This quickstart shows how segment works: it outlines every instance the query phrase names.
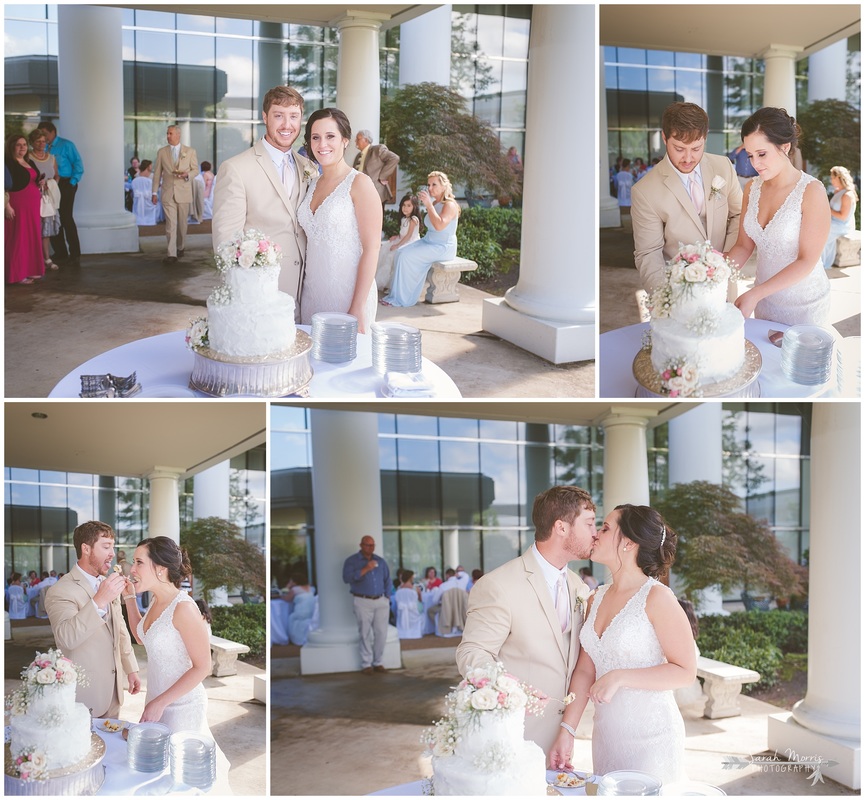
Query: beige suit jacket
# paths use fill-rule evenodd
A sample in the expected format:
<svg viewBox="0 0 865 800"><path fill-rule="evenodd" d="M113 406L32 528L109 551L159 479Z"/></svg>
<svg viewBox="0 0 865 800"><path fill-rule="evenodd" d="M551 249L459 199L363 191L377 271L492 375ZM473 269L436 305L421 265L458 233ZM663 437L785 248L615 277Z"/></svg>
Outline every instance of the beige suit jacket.
<svg viewBox="0 0 865 800"><path fill-rule="evenodd" d="M535 742L548 753L559 730L563 708L562 701L568 693L569 682L579 654L579 636L583 620L581 611L572 611L570 636L565 641L550 592L534 554L530 550L479 579L471 588L465 631L456 652L457 665L463 677L471 668L499 661L516 677L547 694L551 699L543 716L526 716L526 738ZM568 591L576 603L577 591L584 585L578 575L568 570Z"/></svg>
<svg viewBox="0 0 865 800"><path fill-rule="evenodd" d="M671 259L680 245L709 240L715 249L725 252L732 248L737 238L742 201L742 191L732 163L727 157L705 153L700 162L701 175L706 201L706 225L697 214L688 192L667 156L633 186L631 212L635 251L635 264L640 273L644 288L650 292L663 283L665 262ZM719 193L711 198L712 180L719 175L725 182Z"/></svg>
<svg viewBox="0 0 865 800"><path fill-rule="evenodd" d="M76 565L45 592L45 605L57 647L75 663L85 670L88 685L77 687L76 700L90 708L94 717L116 716L123 699L127 674L139 671L132 647L131 640L122 615L120 597L113 601L105 618L100 617L92 600L94 592L89 582Z"/></svg>
<svg viewBox="0 0 865 800"><path fill-rule="evenodd" d="M180 157L176 165L172 159L171 146L167 145L159 149L154 163L152 175L153 193L158 193L161 180L162 188L161 198L163 205L175 203L180 204L191 204L193 200L193 181L198 172L198 163L196 151L191 147L180 145ZM173 175L175 170L189 173L188 180Z"/></svg>
<svg viewBox="0 0 865 800"><path fill-rule="evenodd" d="M317 169L313 163L297 153L293 153L296 172L293 190L290 198L263 142L259 139L252 148L223 162L219 168L214 190L212 236L214 251L221 244L245 229L254 228L272 238L281 248L282 256L279 288L296 299L296 319L300 320L300 288L302 284L306 245L306 236L297 219L297 210L306 195L311 177L317 175Z"/></svg>
<svg viewBox="0 0 865 800"><path fill-rule="evenodd" d="M370 145L363 166L363 172L372 179L382 202L385 203L393 198L389 183L384 185L379 181L384 180L389 181L396 171L400 160L399 156L391 151L384 145ZM355 169L359 168L363 153L359 153L355 160Z"/></svg>

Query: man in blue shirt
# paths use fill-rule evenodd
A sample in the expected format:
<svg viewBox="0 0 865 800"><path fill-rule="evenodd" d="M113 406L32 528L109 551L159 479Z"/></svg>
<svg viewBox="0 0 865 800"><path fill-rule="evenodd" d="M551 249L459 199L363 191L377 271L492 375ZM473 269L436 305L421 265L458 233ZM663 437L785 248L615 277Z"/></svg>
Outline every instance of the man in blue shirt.
<svg viewBox="0 0 865 800"><path fill-rule="evenodd" d="M744 148L744 144L741 144L727 155L733 163L742 189L744 190L745 184L753 177L757 175L757 171L754 168L747 153Z"/></svg>
<svg viewBox="0 0 865 800"><path fill-rule="evenodd" d="M54 253L54 260L67 266L76 267L80 265L80 246L77 228L73 217L75 197L78 185L84 173L83 162L75 144L69 140L58 137L55 125L49 121L41 121L38 127L45 131L49 151L56 159L60 197L59 215L61 226L61 231L50 239Z"/></svg>
<svg viewBox="0 0 865 800"><path fill-rule="evenodd" d="M374 672L384 672L383 659L389 621L390 605L389 597L391 589L389 569L384 559L374 554L375 540L370 536L364 536L360 543L360 551L345 559L343 570L343 581L349 585L353 600L355 614L358 622L360 637L361 672L369 676Z"/></svg>

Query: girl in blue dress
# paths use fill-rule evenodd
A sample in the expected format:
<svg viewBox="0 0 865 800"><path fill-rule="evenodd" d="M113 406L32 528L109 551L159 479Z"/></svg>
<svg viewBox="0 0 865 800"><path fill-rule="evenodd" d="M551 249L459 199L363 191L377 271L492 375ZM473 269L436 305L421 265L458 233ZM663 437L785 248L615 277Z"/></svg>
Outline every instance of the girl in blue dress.
<svg viewBox="0 0 865 800"><path fill-rule="evenodd" d="M399 249L395 257L395 270L390 293L381 301L384 305L405 307L413 306L418 302L428 271L434 262L455 259L457 248L456 230L461 209L454 197L451 182L443 172L435 171L428 175L428 186L420 191L418 196L427 213L426 222L427 232L423 238Z"/></svg>

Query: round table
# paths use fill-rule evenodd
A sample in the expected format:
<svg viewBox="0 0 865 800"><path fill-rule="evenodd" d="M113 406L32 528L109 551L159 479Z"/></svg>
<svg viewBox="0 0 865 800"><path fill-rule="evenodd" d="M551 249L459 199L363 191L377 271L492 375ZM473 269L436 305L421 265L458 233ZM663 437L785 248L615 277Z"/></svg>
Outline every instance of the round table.
<svg viewBox="0 0 865 800"><path fill-rule="evenodd" d="M370 793L370 796L420 796L425 794L425 781L419 780ZM585 796L587 793L585 786L578 788L572 788L556 787L556 792L562 795ZM547 770L546 777L548 784L555 783L557 772L552 770ZM586 777L586 773L582 772L574 773L581 777ZM594 776L592 776L592 782L594 782ZM591 789L596 790L596 786ZM593 795L596 791L592 791Z"/></svg>
<svg viewBox="0 0 865 800"><path fill-rule="evenodd" d="M49 394L51 398L78 398L81 391L80 375L95 375L108 374L125 377L135 372L142 389L137 398L169 397L173 398L209 396L188 387L193 365L193 354L185 345L186 330L182 330L137 340L107 351L81 364L59 381ZM359 333L357 343L357 356L353 361L341 364L333 364L311 359L314 374L308 388L310 398L374 398L383 396L384 379L372 369L372 336ZM432 383L432 396L438 398L461 398L461 394L455 383L441 368L424 358L422 362L422 374ZM309 326L297 326L308 333Z"/></svg>
<svg viewBox="0 0 865 800"><path fill-rule="evenodd" d="M649 329L649 323L640 323L607 332L599 336L599 397L635 397L641 387L633 376L632 368L634 360L642 345L643 333ZM758 379L761 398L820 397L842 396L836 387L834 369L829 383L815 386L799 384L787 379L781 371L781 349L768 341L769 330L785 331L789 326L767 320L749 319L745 321L745 337L757 347L762 357L762 366Z"/></svg>

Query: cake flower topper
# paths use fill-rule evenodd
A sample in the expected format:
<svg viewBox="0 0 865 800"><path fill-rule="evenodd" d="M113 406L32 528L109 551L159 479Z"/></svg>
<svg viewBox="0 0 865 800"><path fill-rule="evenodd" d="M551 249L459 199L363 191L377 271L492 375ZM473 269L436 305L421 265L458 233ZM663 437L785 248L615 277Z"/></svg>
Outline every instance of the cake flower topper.
<svg viewBox="0 0 865 800"><path fill-rule="evenodd" d="M726 180L719 175L715 175L712 180L709 198L711 200L719 195L726 184Z"/></svg>
<svg viewBox="0 0 865 800"><path fill-rule="evenodd" d="M216 264L219 270L224 272L229 269L237 267L245 269L271 267L278 266L280 259L280 246L256 229L251 228L238 233L231 239L218 245L216 253Z"/></svg>

